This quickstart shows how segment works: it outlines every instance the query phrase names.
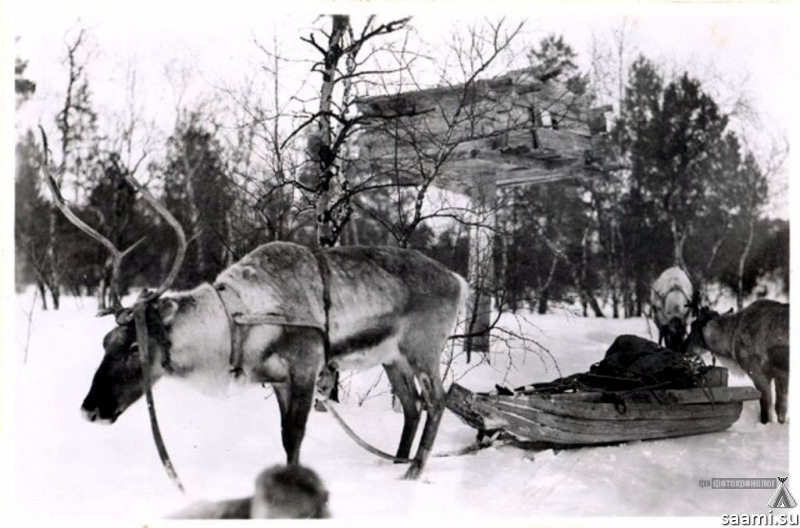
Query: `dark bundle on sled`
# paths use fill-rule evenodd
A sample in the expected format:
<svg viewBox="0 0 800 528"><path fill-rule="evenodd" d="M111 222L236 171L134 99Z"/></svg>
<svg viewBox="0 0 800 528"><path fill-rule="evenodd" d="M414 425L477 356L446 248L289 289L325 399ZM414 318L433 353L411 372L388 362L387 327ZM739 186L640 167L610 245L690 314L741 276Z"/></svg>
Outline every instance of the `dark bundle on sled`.
<svg viewBox="0 0 800 528"><path fill-rule="evenodd" d="M635 440L664 438L721 431L733 424L740 416L743 401L758 399L761 393L750 387L727 387L727 369L719 367L708 367L696 360L662 347L651 341L634 336L625 335L617 338L606 353L604 359L585 372L557 379L551 382L528 385L512 391L498 386L496 393L474 393L454 383L449 392L447 406L466 423L479 430L479 437L488 436L515 440L519 444L538 448L609 444Z"/></svg>
<svg viewBox="0 0 800 528"><path fill-rule="evenodd" d="M517 388L514 392L496 386L499 394L511 395L515 394L572 392L586 390L626 391L639 388L676 389L699 387L709 369L696 358L663 347L652 341L634 335L623 335L616 338L605 354L604 359L590 367L588 372L580 373L548 382L529 385Z"/></svg>

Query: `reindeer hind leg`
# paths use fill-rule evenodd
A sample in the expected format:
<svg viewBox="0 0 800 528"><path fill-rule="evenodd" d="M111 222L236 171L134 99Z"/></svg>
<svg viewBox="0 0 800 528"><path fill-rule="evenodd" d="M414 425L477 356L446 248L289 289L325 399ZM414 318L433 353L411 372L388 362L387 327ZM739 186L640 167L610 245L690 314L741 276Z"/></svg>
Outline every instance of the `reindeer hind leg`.
<svg viewBox="0 0 800 528"><path fill-rule="evenodd" d="M426 418L416 455L404 478L409 479L416 479L420 474L432 449L444 409L446 396L439 371L439 356L448 332L441 330L444 326L435 326L428 326L426 331L421 331L408 335L404 341L400 343L400 350L403 357L407 358L411 369L419 382L426 411ZM416 328L426 329L425 325L420 324Z"/></svg>
<svg viewBox="0 0 800 528"><path fill-rule="evenodd" d="M767 374L762 371L757 371L748 369L748 373L755 385L755 387L761 392L760 401L760 419L761 423L766 424L770 422L770 411L773 402L771 378Z"/></svg>
<svg viewBox="0 0 800 528"><path fill-rule="evenodd" d="M404 423L399 445L396 455L399 458L408 458L418 427L421 415L419 394L414 383L413 372L405 358L390 364L383 365L394 392L402 406L404 417Z"/></svg>
<svg viewBox="0 0 800 528"><path fill-rule="evenodd" d="M782 424L787 422L788 402L788 398L789 380L788 373L782 373L775 376L775 409L778 422Z"/></svg>
<svg viewBox="0 0 800 528"><path fill-rule="evenodd" d="M445 391L437 372L431 375L424 373L419 374L419 379L427 412L426 419L416 456L404 478L410 480L418 478L431 452L438 430L445 406Z"/></svg>
<svg viewBox="0 0 800 528"><path fill-rule="evenodd" d="M440 373L440 357L448 336L454 327L458 310L457 303L451 306L438 304L431 305L430 309L421 311L407 320L407 332L398 343L401 356L407 359L409 365L419 383L426 410L426 418L416 455L404 478L409 480L418 478L431 452L445 407L446 395Z"/></svg>

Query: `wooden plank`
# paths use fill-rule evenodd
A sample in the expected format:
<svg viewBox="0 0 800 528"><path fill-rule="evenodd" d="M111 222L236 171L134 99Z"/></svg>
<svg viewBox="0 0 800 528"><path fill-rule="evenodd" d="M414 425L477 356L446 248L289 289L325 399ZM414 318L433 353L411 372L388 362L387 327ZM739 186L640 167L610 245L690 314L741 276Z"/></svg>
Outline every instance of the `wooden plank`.
<svg viewBox="0 0 800 528"><path fill-rule="evenodd" d="M507 415L502 423L498 421L493 422L494 428L501 428L508 433L525 440L550 443L560 445L580 445L603 444L627 441L664 438L716 432L726 429L738 419L741 409L741 403L730 404L737 407L734 412L708 418L667 422L656 420L633 422L616 422L612 421L587 424L581 421L550 418L532 421L519 416Z"/></svg>
<svg viewBox="0 0 800 528"><path fill-rule="evenodd" d="M712 402L719 403L756 400L760 398L761 394L758 390L752 387L716 387L707 390L700 388L684 390L667 390L666 392L669 397L674 398L675 402L679 404L699 404Z"/></svg>
<svg viewBox="0 0 800 528"><path fill-rule="evenodd" d="M568 130L544 128L536 128L535 130L540 149L545 150L550 150L558 154L583 158L583 153L588 150L592 149L591 137L587 134L580 134L573 130Z"/></svg>
<svg viewBox="0 0 800 528"><path fill-rule="evenodd" d="M480 430L487 430L488 428L485 424L484 419L482 414L473 408L472 402L474 394L457 384L453 384L448 392L446 402L446 407L468 425Z"/></svg>
<svg viewBox="0 0 800 528"><path fill-rule="evenodd" d="M632 403L650 403L656 405L662 404L667 405L701 404L756 400L760 398L760 392L752 387L714 387L710 388L672 389L651 392L645 391L630 393L588 392L554 394L546 397L554 401L573 402L596 402L611 401L607 398L616 397ZM508 398L522 398L526 396L509 396ZM531 398L542 398L542 396L530 395Z"/></svg>
<svg viewBox="0 0 800 528"><path fill-rule="evenodd" d="M633 403L618 404L608 403L579 403L529 398L524 401L520 399L486 400L477 397L474 402L477 408L488 406L504 412L516 414L534 419L543 415L548 415L563 418L577 419L584 422L603 421L626 422L640 420L654 420L669 421L712 417L719 413L724 413L726 408L741 404L737 402L699 405L668 405Z"/></svg>
<svg viewBox="0 0 800 528"><path fill-rule="evenodd" d="M702 377L702 385L706 387L728 387L728 369L723 367L714 366L709 368Z"/></svg>
<svg viewBox="0 0 800 528"><path fill-rule="evenodd" d="M556 415L536 409L515 410L511 412L501 406L492 410L491 428L501 428L510 433L536 441L541 440L551 441L555 443L607 442L675 436L720 430L729 426L737 420L741 412L742 403L718 404L714 412L680 416L656 416L644 417L640 415L634 419L622 419L588 420L582 417ZM476 409L483 412L487 411L480 402L476 402Z"/></svg>

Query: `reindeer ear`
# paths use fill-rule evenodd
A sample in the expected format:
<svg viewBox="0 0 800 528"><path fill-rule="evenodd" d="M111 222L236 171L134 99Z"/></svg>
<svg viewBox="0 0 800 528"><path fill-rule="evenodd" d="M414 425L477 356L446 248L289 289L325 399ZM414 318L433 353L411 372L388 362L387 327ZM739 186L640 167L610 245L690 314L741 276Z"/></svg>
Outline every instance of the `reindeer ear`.
<svg viewBox="0 0 800 528"><path fill-rule="evenodd" d="M162 298L158 300L158 310L162 323L166 326L170 325L178 311L179 307L178 302L173 299L167 298Z"/></svg>

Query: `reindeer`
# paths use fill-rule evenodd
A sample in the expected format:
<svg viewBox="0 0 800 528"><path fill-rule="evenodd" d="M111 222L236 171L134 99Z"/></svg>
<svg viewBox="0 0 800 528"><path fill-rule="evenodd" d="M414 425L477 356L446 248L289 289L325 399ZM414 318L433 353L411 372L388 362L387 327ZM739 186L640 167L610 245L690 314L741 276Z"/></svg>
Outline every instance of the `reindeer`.
<svg viewBox="0 0 800 528"><path fill-rule="evenodd" d="M658 345L664 344L668 348L677 352L682 351L682 344L686 334L686 321L691 312L688 308L694 296L694 289L690 280L685 271L676 265L664 271L653 284L651 288L651 302L652 314L659 331Z"/></svg>
<svg viewBox="0 0 800 528"><path fill-rule="evenodd" d="M691 325L691 331L685 345L686 353L700 355L708 350L716 357L731 361L747 373L761 393L760 404L760 421L768 424L773 400L771 382L775 380L775 409L778 422L785 423L787 411L789 379L789 305L769 300L758 300L737 313L730 312L722 315L705 307L699 309L699 315Z"/></svg>
<svg viewBox="0 0 800 528"><path fill-rule="evenodd" d="M251 497L214 502L204 502L196 503L170 516L171 519L257 519L261 518L282 519L321 519L330 517L328 506L329 494L318 475L310 469L300 466L274 466L263 471L256 480L255 494Z"/></svg>
<svg viewBox="0 0 800 528"><path fill-rule="evenodd" d="M181 225L133 176L125 177L172 227L178 239L178 251L169 274L155 292L145 294L132 310L122 308L116 289L112 288L117 325L103 338L104 355L81 407L85 417L92 422L112 423L147 391L150 406L149 386L167 375L207 389L223 388L232 380L273 385L280 410L282 441L288 464L298 465L300 449L314 396L315 382L324 367L364 369L381 364L403 409L404 422L396 458L408 459L424 406L427 415L417 452L404 478L417 479L432 449L444 408L445 393L439 371L439 356L465 305L469 287L464 279L417 251L388 247L341 247L315 251L293 243L277 242L262 245L222 272L213 284L202 284L189 291L166 293L179 270L187 245ZM61 197L54 179L48 174L45 179L62 211L75 225L112 251L115 278L122 259L132 248L122 251L74 215ZM142 341L150 341L148 360L137 350Z"/></svg>

